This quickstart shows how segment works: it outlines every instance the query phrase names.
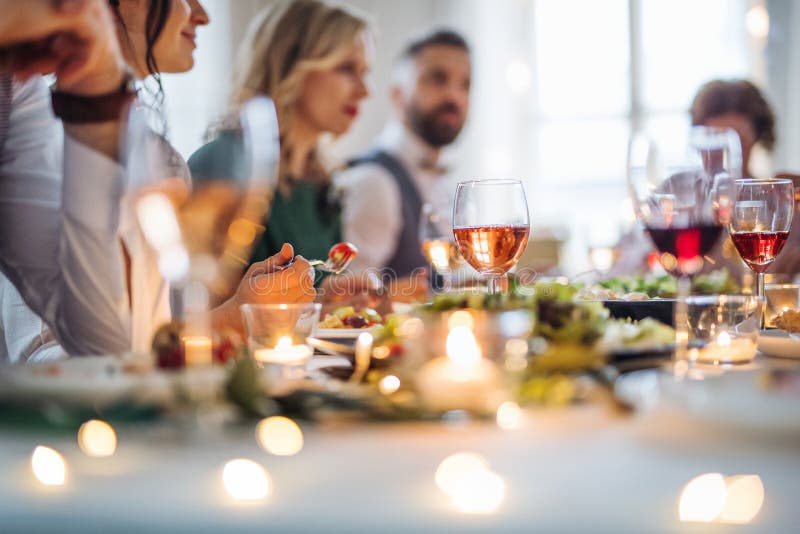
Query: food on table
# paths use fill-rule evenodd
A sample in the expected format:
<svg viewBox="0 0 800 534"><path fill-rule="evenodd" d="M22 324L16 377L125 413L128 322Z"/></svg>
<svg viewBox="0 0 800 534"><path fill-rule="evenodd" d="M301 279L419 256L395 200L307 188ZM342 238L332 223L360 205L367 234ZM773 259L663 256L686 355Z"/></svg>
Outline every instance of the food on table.
<svg viewBox="0 0 800 534"><path fill-rule="evenodd" d="M800 310L792 309L786 309L773 320L774 324L780 329L790 333L800 333Z"/></svg>
<svg viewBox="0 0 800 534"><path fill-rule="evenodd" d="M332 314L327 314L324 320L319 323L319 328L348 329L346 328L358 329L383 324L383 318L374 309L366 308L358 311L352 306L344 306L337 308Z"/></svg>
<svg viewBox="0 0 800 534"><path fill-rule="evenodd" d="M184 346L182 342L183 324L177 321L172 321L161 326L156 332L153 338L152 345L152 350L156 357L156 364L161 369L173 370L185 367L185 353Z"/></svg>
<svg viewBox="0 0 800 534"><path fill-rule="evenodd" d="M328 257L335 264L345 264L352 260L358 253L358 249L352 243L346 242L340 242L335 245L329 250Z"/></svg>
<svg viewBox="0 0 800 534"><path fill-rule="evenodd" d="M603 335L598 344L605 352L621 349L629 349L648 350L662 348L673 344L675 335L674 329L652 318L646 318L639 321L619 320L609 321L604 330Z"/></svg>
<svg viewBox="0 0 800 534"><path fill-rule="evenodd" d="M578 297L583 300L645 300L651 298L674 298L676 293L676 279L668 275L659 276L625 276L601 281L593 285L582 288L578 293ZM727 269L721 269L710 273L696 276L693 281L693 293L702 295L738 293L741 289L730 275Z"/></svg>

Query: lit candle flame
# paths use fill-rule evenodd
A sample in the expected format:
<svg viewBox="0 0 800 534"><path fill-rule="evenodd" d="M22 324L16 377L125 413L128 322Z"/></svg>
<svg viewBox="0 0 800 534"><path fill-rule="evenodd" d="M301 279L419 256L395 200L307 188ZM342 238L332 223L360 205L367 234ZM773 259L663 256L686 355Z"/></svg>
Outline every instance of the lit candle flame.
<svg viewBox="0 0 800 534"><path fill-rule="evenodd" d="M457 326L450 331L447 337L446 344L447 357L453 362L464 367L474 367L479 363L482 355L473 332L467 326Z"/></svg>
<svg viewBox="0 0 800 534"><path fill-rule="evenodd" d="M724 331L719 334L717 341L720 346L730 346L731 344L731 338L727 331L726 333Z"/></svg>

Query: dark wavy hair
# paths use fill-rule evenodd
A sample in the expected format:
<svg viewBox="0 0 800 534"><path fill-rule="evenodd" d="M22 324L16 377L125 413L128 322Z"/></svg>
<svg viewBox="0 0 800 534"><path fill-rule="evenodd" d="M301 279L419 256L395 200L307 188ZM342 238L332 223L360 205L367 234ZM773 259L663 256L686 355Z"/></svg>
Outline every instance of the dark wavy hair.
<svg viewBox="0 0 800 534"><path fill-rule="evenodd" d="M766 150L772 150L776 141L775 132L775 116L770 106L760 91L752 82L742 79L734 80L713 80L706 83L699 89L692 103L690 110L693 125L700 125L710 118L729 113L738 113L747 117L753 127L756 139Z"/></svg>
<svg viewBox="0 0 800 534"><path fill-rule="evenodd" d="M156 88L152 93L154 107L160 110L163 106L164 94L160 71L153 52L154 47L164 28L170 13L171 0L149 0L147 10L145 29L146 48L145 52L146 64L149 73L156 84ZM119 11L120 0L108 0L118 22L126 33L125 38L128 48L132 50L132 45L127 34L127 29Z"/></svg>

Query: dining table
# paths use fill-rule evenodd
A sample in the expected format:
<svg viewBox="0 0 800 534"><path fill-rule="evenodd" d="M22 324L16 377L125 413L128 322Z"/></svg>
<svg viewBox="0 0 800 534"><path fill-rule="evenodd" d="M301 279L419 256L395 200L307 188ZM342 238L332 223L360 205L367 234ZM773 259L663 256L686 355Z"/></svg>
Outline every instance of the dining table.
<svg viewBox="0 0 800 534"><path fill-rule="evenodd" d="M195 409L169 417L114 423L118 445L110 457L90 457L80 449L74 429L19 423L0 426L0 532L371 532L719 532L797 532L800 521L797 493L800 480L800 443L797 432L760 433L709 423L665 407L625 410L608 398L558 407L527 407L515 414L512 424L499 424L494 418L476 419L457 414L442 419L384 422L337 414L310 421L298 420L303 442L296 454L278 455L267 452L256 439L256 419L228 420L225 411ZM727 477L744 476L756 483L756 495L746 494L740 507L755 506L752 516L721 522L712 511L702 524L703 507L715 507L713 490L686 486L708 474ZM458 453L471 453L485 462L493 477L459 482L466 499L458 502L437 484L437 470L445 459ZM233 459L250 459L265 469L269 491L254 500L236 499L224 483L224 466ZM44 486L31 471L32 454L37 446L47 446L60 453L67 471L62 485ZM694 507L695 516L685 517L684 510Z"/></svg>

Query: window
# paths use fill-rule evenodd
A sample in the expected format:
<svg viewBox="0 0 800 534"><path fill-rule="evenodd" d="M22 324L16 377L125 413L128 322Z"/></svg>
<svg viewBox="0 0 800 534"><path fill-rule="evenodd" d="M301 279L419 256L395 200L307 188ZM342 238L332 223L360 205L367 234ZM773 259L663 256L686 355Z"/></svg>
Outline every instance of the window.
<svg viewBox="0 0 800 534"><path fill-rule="evenodd" d="M625 175L627 141L632 130L643 127L663 135L684 136L689 123L687 111L697 87L711 78L749 77L753 69L745 18L749 5L747 0L557 0L534 0L528 16L533 35L531 61L534 82L528 94L534 103L528 107L527 127L533 140L527 167L534 234L538 225L567 225L572 237L566 260L570 272L588 267L584 245L590 227L598 224L619 227L627 222Z"/></svg>

